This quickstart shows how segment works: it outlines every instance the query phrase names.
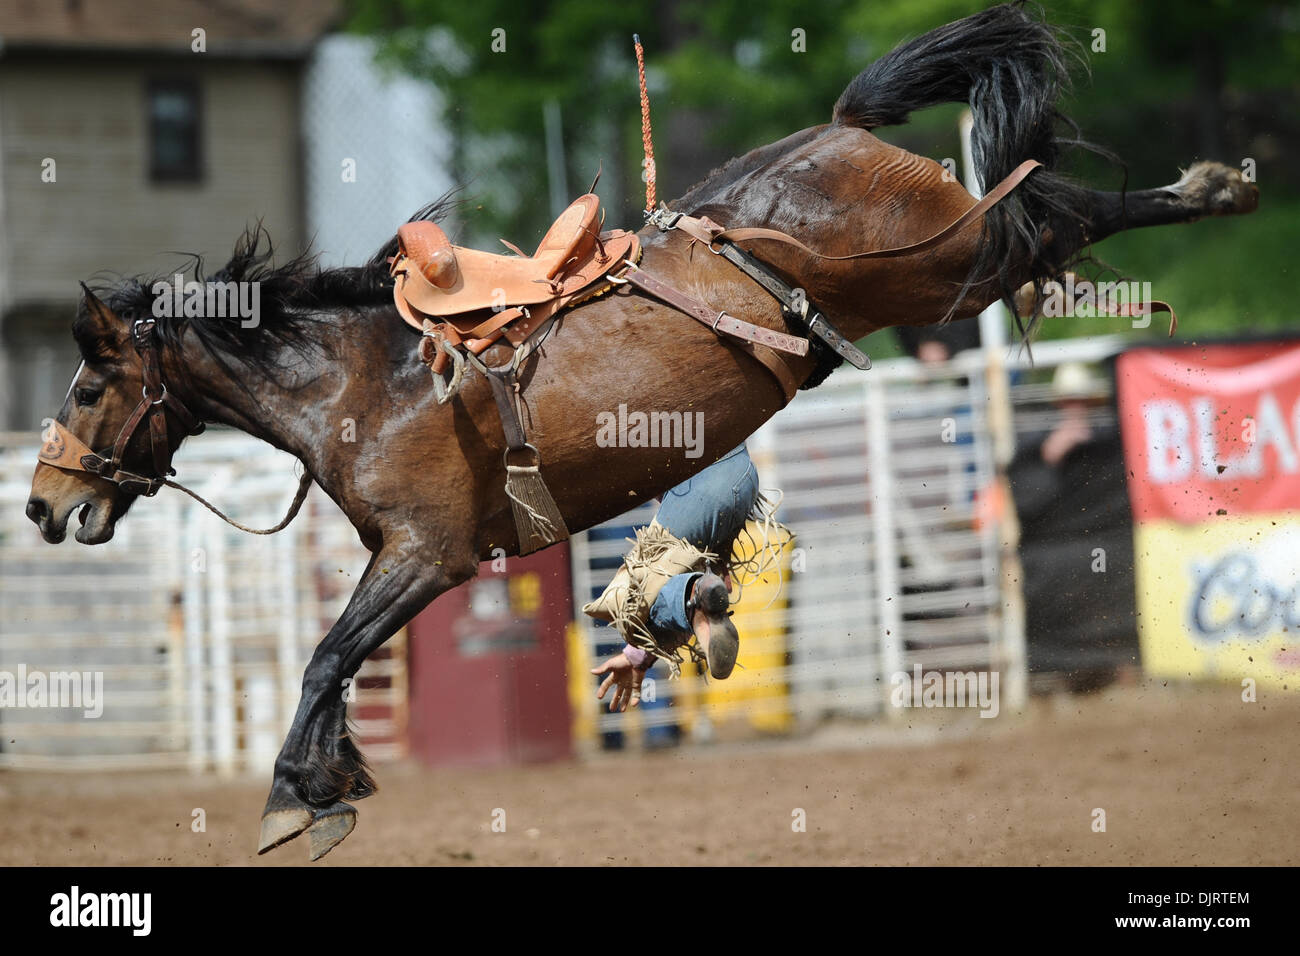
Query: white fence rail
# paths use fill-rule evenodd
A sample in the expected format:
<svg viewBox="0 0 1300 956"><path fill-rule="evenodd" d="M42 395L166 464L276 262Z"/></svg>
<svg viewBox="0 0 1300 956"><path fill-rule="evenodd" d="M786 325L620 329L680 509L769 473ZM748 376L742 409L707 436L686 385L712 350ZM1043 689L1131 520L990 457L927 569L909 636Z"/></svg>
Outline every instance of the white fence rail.
<svg viewBox="0 0 1300 956"><path fill-rule="evenodd" d="M165 488L155 499L137 503L108 544L88 548L75 542L76 515L70 521L68 540L58 546L46 545L24 513L38 443L33 435L0 437L0 682L26 675L18 701L0 705L0 767L66 769L181 767L230 773L270 766L299 699L302 669L312 649L340 612L368 558L347 521L318 489L313 489L299 518L278 536L260 537L236 532L181 494ZM271 525L283 515L296 483L292 458L238 433L216 430L187 442L176 463L196 491L227 506L244 523ZM407 686L403 638L400 634L362 668L350 706L369 755L383 757L403 749ZM102 715L87 717L85 707L53 707L32 688L59 672L88 675L86 691L102 680Z"/></svg>
<svg viewBox="0 0 1300 956"><path fill-rule="evenodd" d="M939 371L906 359L882 362L866 374L845 370L796 400L748 441L765 489L780 488L786 497L778 516L798 535L778 597L775 578L737 613L746 668L724 683L708 683L688 668L680 681L657 680L654 700L638 717L640 727L684 726L700 737L731 716L769 730L786 730L834 717L898 716L887 704L894 673L922 670L1000 671L1004 708L1025 683L1024 635L1003 604L998 525L979 506L994 476L982 356L967 352ZM24 513L37 446L35 435L0 435L0 767L71 769L178 767L225 772L264 768L272 760L298 701L301 671L312 649L340 612L367 558L351 527L326 496L314 488L301 516L281 534L260 538L233 531L176 491L137 504L109 544L89 549L70 540L56 547L44 543ZM242 434L215 430L185 444L177 463L185 479L247 523L270 525L282 515L295 485L293 460ZM363 667L352 712L369 756L402 753L407 702L405 638L400 634ZM1120 349L1123 339L1097 339L1035 346L1033 368L1014 351L1008 365L1021 376L1011 389L1017 432L1040 429L1051 413L1049 378L1062 361L1098 362ZM631 529L653 517L653 503L572 539L575 600L579 606L602 589L620 563ZM89 719L82 708L4 706L2 681L20 673L88 672L103 679L103 715ZM583 617L582 631L593 658L621 645L613 631ZM638 726L629 716L600 713L594 727L607 733Z"/></svg>

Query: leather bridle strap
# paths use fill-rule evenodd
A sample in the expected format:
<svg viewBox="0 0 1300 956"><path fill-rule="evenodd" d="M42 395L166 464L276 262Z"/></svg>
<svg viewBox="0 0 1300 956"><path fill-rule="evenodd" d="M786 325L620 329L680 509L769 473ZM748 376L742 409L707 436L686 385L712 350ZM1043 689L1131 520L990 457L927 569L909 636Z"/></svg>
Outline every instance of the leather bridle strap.
<svg viewBox="0 0 1300 956"><path fill-rule="evenodd" d="M155 335L156 319L138 319L132 326L132 342L141 358L143 386L141 399L121 427L107 456L94 452L61 424L54 421L38 456L41 461L63 470L84 471L113 482L127 492L148 497L155 495L174 472L170 465L172 452L169 447L166 413L169 409L177 418L187 434L198 434L205 427L183 403L168 391L162 379ZM146 418L148 422L150 447L155 476L151 478L125 470L122 465L130 441Z"/></svg>
<svg viewBox="0 0 1300 956"><path fill-rule="evenodd" d="M83 456L82 463L90 471L118 484L128 491L148 496L155 495L169 476L176 474L171 465L172 452L169 448L166 411L171 410L176 416L187 434L198 434L204 427L180 400L171 394L162 380L160 363L155 338L156 320L152 318L135 320L131 333L133 345L141 358L143 386L141 399L120 430L108 458L92 455L89 462ZM147 417L151 455L156 476L150 479L122 470L121 466L128 446L138 428Z"/></svg>
<svg viewBox="0 0 1300 956"><path fill-rule="evenodd" d="M149 478L113 465L111 459L94 452L60 423L54 420L43 435L44 441L37 458L43 463L62 470L85 472L112 482L128 493L137 494L148 497L156 494L165 482L164 478Z"/></svg>
<svg viewBox="0 0 1300 956"><path fill-rule="evenodd" d="M42 433L43 444L38 453L38 459L44 463L65 471L82 471L98 474L100 462L104 460L57 421L51 421L46 431Z"/></svg>
<svg viewBox="0 0 1300 956"><path fill-rule="evenodd" d="M187 435L198 435L206 427L166 386L162 379L159 355L155 339L156 319L136 320L132 328L132 341L142 361L143 397L119 431L111 451L107 457L95 452L57 421L51 422L38 455L39 461L61 470L86 472L114 483L125 492L151 497L165 485L185 493L230 525L245 532L262 535L274 533L286 527L299 512L313 480L309 472L302 476L294 499L284 519L270 529L253 529L235 521L192 490L169 478L176 473L171 466L172 451L169 447L166 414L169 410L176 416ZM147 416L151 453L156 475L151 478L125 470L121 466L128 444Z"/></svg>

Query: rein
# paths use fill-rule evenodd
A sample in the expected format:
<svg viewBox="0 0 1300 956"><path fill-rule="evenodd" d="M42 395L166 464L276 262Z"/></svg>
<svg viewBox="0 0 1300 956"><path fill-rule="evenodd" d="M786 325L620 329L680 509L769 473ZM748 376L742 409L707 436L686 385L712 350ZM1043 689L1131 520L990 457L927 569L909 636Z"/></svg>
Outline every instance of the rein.
<svg viewBox="0 0 1300 956"><path fill-rule="evenodd" d="M270 529L253 529L235 521L192 490L170 479L177 472L170 466L174 451L168 447L167 411L171 411L178 420L187 436L202 433L206 426L166 386L162 379L161 364L155 339L156 319L150 318L136 320L132 327L132 342L141 358L143 383L142 398L121 428L108 455L96 453L58 421L53 421L43 437L44 443L37 455L41 462L64 471L87 473L114 483L125 493L153 497L165 485L188 495L231 526L249 533L264 535L282 530L297 516L313 480L307 472L301 477L296 495L284 519ZM121 467L128 444L146 419L155 477L146 477Z"/></svg>

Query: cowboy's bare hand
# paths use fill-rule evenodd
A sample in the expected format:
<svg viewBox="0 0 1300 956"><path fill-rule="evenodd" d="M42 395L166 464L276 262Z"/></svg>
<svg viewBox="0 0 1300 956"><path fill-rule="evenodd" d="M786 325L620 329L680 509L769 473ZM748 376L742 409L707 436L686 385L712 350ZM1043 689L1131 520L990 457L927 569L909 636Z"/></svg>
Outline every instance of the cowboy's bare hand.
<svg viewBox="0 0 1300 956"><path fill-rule="evenodd" d="M603 700L608 690L614 688L609 703L609 712L625 712L629 705L634 708L639 706L642 682L645 672L634 667L623 653L619 653L592 670L591 673L597 676L606 675L596 694L597 700Z"/></svg>

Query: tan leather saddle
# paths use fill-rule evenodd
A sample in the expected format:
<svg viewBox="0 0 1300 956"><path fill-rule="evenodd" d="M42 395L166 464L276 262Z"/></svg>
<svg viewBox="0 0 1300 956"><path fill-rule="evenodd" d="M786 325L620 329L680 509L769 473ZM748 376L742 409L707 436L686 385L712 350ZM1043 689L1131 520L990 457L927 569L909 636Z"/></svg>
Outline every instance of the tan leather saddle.
<svg viewBox="0 0 1300 956"><path fill-rule="evenodd" d="M531 258L507 242L516 255L495 254L453 245L438 224L427 221L409 222L398 229L399 252L391 261L396 308L407 323L427 334L421 355L439 375L448 361L439 340L479 354L502 337L517 347L561 308L607 290L606 276L640 257L640 243L635 234L622 230L600 232L600 202L591 192L576 199L552 225Z"/></svg>

